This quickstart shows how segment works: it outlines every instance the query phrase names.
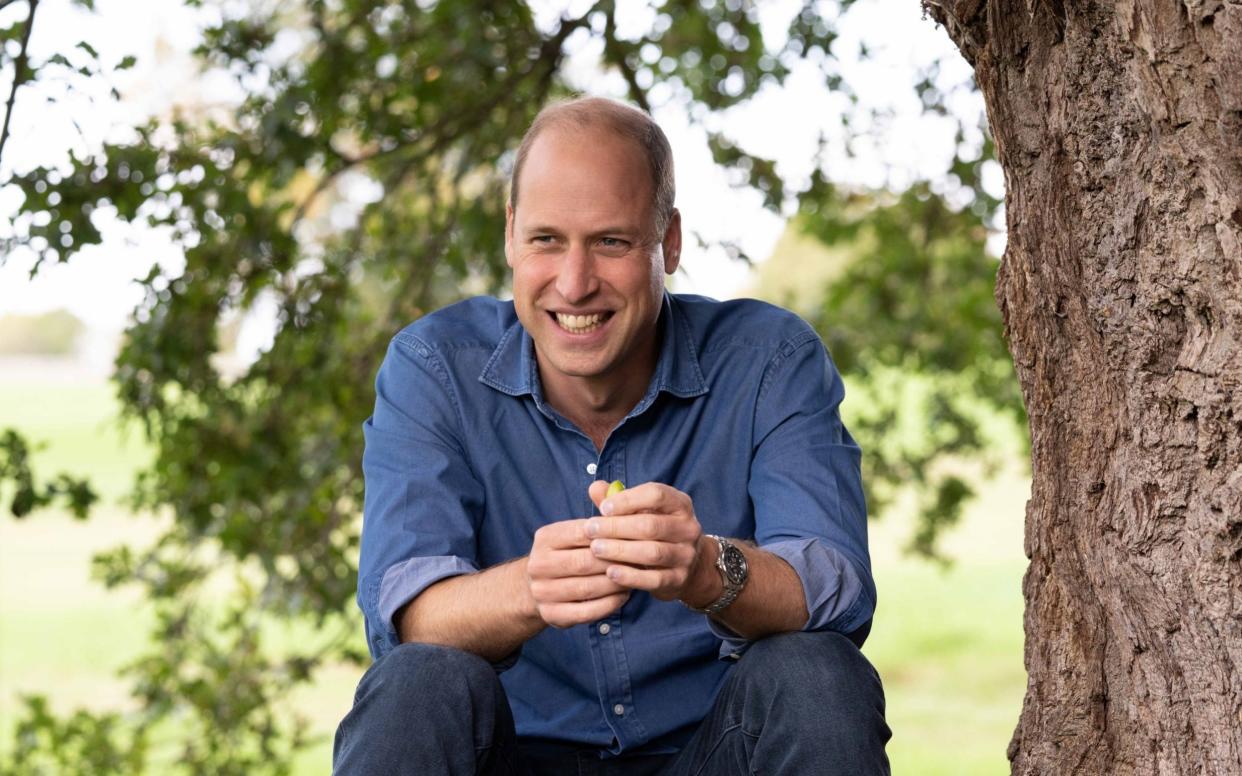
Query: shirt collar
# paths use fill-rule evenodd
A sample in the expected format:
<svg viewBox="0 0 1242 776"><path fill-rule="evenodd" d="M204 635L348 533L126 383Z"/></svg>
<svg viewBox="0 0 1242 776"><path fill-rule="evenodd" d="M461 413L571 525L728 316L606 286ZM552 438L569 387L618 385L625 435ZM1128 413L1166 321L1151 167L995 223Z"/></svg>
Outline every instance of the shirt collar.
<svg viewBox="0 0 1242 776"><path fill-rule="evenodd" d="M684 398L702 395L708 390L700 368L698 356L688 324L683 315L678 314L676 300L665 290L660 316L663 327L663 337L660 353L650 386L639 407L646 406L660 390ZM535 393L538 381L534 342L519 321L515 321L504 333L478 378L483 383L499 391L514 396Z"/></svg>

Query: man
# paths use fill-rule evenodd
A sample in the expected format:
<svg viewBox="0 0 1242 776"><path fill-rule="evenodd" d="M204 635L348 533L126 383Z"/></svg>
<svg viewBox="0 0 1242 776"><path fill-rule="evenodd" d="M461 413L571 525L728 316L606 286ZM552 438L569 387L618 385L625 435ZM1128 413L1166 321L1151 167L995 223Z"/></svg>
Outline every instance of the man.
<svg viewBox="0 0 1242 776"><path fill-rule="evenodd" d="M425 317L395 336L377 379L376 410L365 426L366 499L358 594L375 663L360 682L353 709L338 728L334 761L337 773L485 774L887 774L883 693L878 675L859 651L875 608L856 446L837 415L844 388L814 330L791 314L755 301L723 302L664 293L664 276L677 268L682 240L669 142L646 113L603 99L582 99L545 108L525 136L515 163L506 226L506 258L513 272L513 302L474 298ZM606 498L608 480L622 480L632 487Z"/></svg>

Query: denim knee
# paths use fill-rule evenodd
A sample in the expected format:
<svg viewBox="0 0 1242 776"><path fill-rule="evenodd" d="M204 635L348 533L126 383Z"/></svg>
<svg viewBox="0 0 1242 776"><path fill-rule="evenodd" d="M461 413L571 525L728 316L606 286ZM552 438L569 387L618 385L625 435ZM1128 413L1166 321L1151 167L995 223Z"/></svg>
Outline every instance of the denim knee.
<svg viewBox="0 0 1242 776"><path fill-rule="evenodd" d="M439 715L458 709L468 709L480 700L494 695L494 687L499 681L492 666L481 657L452 647L418 643L405 643L398 646L374 664L366 673L358 685L355 700L371 695L383 705L394 704L400 706L403 714L417 716L421 708Z"/></svg>
<svg viewBox="0 0 1242 776"><path fill-rule="evenodd" d="M883 748L892 735L884 719L884 697L879 675L851 639L839 632L780 633L754 642L746 651L730 678L729 715L741 732L753 741L750 765L755 772L864 776L889 774L889 765Z"/></svg>
<svg viewBox="0 0 1242 776"><path fill-rule="evenodd" d="M424 644L402 644L375 663L360 680L353 707L338 727L334 747L334 773L351 776L403 773L433 773L474 774L484 765L488 773L512 773L503 747L513 735L513 724L504 690L492 666L481 657L453 648Z"/></svg>
<svg viewBox="0 0 1242 776"><path fill-rule="evenodd" d="M833 631L795 632L776 634L756 641L747 650L736 668L743 675L755 673L766 685L774 681L788 684L787 690L795 692L802 688L819 690L838 685L851 685L859 679L878 680L878 674L856 645L846 635Z"/></svg>
<svg viewBox="0 0 1242 776"><path fill-rule="evenodd" d="M781 714L786 719L804 719L812 725L831 706L838 721L843 721L851 708L866 708L883 713L884 704L883 691L878 673L854 643L842 633L830 631L775 634L752 644L734 669L737 675L734 680L742 686L744 695L767 706L778 704L786 710L801 709L805 714Z"/></svg>

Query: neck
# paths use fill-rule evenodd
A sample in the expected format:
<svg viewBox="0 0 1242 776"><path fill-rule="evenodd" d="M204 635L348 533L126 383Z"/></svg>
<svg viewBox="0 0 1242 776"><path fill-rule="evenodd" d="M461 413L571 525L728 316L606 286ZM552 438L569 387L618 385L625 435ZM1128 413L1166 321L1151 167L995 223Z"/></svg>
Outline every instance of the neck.
<svg viewBox="0 0 1242 776"><path fill-rule="evenodd" d="M654 330L638 353L632 357L642 362L642 368L623 368L607 374L585 377L567 376L545 368L536 350L536 355L544 397L548 404L574 423L595 441L597 448L601 449L609 433L637 405L648 389L659 355L659 332Z"/></svg>

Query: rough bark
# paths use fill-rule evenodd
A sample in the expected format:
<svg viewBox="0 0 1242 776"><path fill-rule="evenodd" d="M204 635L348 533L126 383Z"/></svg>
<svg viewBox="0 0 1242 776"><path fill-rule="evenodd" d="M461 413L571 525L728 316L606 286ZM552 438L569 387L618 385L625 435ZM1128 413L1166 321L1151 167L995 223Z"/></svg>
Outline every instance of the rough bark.
<svg viewBox="0 0 1242 776"><path fill-rule="evenodd" d="M1025 551L1031 563L1024 579L1027 693L1009 752L1014 774L1242 774L1242 271L1242 2L1235 0L1076 2L1069 0L924 0L924 7L946 30L976 70L1006 178L1008 242L996 290L1030 418L1034 481L1026 517Z"/></svg>

